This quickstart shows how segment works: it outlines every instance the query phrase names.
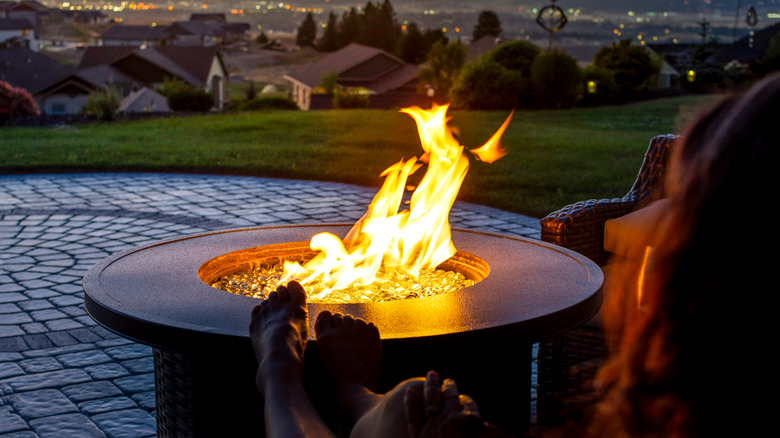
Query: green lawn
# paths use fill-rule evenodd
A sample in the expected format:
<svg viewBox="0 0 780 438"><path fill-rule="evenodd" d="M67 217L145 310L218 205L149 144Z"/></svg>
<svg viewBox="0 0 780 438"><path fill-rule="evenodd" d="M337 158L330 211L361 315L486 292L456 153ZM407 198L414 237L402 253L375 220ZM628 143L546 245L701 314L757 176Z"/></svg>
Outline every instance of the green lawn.
<svg viewBox="0 0 780 438"><path fill-rule="evenodd" d="M357 110L333 111L235 113L105 124L92 124L63 128L0 128L0 173L17 173L59 171L155 171L235 174L337 181L378 187L381 183L379 173L392 163L422 153L413 119L395 111ZM713 102L713 97L681 97L629 105L558 111L517 111L502 141L510 154L493 164L473 163L460 194L460 199L539 217L566 204L583 199L622 196L631 186L650 138L656 134L678 133L683 123L701 107ZM458 129L462 143L470 148L481 145L503 122L507 112L452 112L450 125Z"/></svg>

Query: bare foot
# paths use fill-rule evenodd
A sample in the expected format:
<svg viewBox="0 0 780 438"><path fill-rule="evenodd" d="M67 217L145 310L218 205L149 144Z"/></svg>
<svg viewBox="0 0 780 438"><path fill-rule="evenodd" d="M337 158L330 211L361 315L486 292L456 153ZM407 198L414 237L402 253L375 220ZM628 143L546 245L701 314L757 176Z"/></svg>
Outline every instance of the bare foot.
<svg viewBox="0 0 780 438"><path fill-rule="evenodd" d="M303 377L303 355L308 335L308 317L305 292L298 282L291 281L286 287L279 286L276 292L272 292L267 299L253 309L250 327L250 336L256 355L259 366L256 380L256 384L261 393L265 394L266 382L270 379L296 379L300 381Z"/></svg>
<svg viewBox="0 0 780 438"><path fill-rule="evenodd" d="M376 394L378 390L381 355L381 343L378 329L372 324L350 315L332 314L328 311L323 311L318 316L314 326L317 340L317 348L329 378L333 392L341 409L346 415L344 427L348 432L357 420L377 403L381 396Z"/></svg>

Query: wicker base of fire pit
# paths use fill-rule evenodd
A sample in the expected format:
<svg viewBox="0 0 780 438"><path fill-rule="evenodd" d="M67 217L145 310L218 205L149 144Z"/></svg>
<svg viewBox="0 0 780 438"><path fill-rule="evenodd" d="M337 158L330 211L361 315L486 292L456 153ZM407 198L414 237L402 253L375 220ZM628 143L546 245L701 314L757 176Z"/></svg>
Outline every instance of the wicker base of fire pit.
<svg viewBox="0 0 780 438"><path fill-rule="evenodd" d="M460 251L477 256L490 268L487 276L472 287L436 296L376 303L346 304L309 304L311 319L322 310L347 313L375 322L383 337L383 385L386 390L401 380L434 369L458 382L459 390L476 398L485 419L509 431L523 432L529 423L531 343L583 323L598 311L601 301L602 272L594 263L576 253L541 242L473 232L453 230L452 241ZM84 280L86 310L98 323L124 336L155 347L155 374L159 436L242 436L263 431L262 400L254 388L256 365L248 336L249 313L259 300L222 291L207 285L197 274L204 264L223 255L255 247L310 240L314 234L325 231L344 236L351 225L318 225L231 230L166 241L117 254L100 262L88 272ZM310 394L323 411L327 411L322 377L317 375L316 342L309 342L306 353Z"/></svg>

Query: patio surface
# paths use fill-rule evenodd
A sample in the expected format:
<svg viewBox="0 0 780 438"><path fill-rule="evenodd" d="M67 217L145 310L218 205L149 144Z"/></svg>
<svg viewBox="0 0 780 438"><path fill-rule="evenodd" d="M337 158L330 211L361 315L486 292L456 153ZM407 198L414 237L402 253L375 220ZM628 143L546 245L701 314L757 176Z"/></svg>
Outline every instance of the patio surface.
<svg viewBox="0 0 780 438"><path fill-rule="evenodd" d="M344 184L248 177L168 174L61 174L0 176L0 438L63 437L155 437L153 360L151 347L131 342L98 326L84 311L81 279L92 265L113 253L158 240L215 230L255 226L324 223L353 223L362 216L377 189ZM456 203L449 217L453 227L539 239L540 232L538 219L468 203Z"/></svg>

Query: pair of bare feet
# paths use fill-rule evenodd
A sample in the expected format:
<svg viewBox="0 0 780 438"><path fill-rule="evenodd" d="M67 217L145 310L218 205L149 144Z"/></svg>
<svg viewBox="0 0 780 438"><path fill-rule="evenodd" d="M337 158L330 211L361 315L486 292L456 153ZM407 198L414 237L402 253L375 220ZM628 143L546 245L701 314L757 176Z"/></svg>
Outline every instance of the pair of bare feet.
<svg viewBox="0 0 780 438"><path fill-rule="evenodd" d="M424 378L408 379L383 395L378 393L381 350L379 331L373 324L352 316L324 311L318 315L314 325L318 349L332 388L332 392L346 424L341 427L350 432L350 437L446 437L477 436L485 429L475 403L467 396L459 394L454 381L447 379L441 382L437 373L431 372ZM312 405L303 387L304 366L303 355L308 335L308 317L305 292L297 282L290 282L287 287L281 286L262 303L253 310L250 335L259 363L256 385L265 398L266 431L268 436L333 436Z"/></svg>

